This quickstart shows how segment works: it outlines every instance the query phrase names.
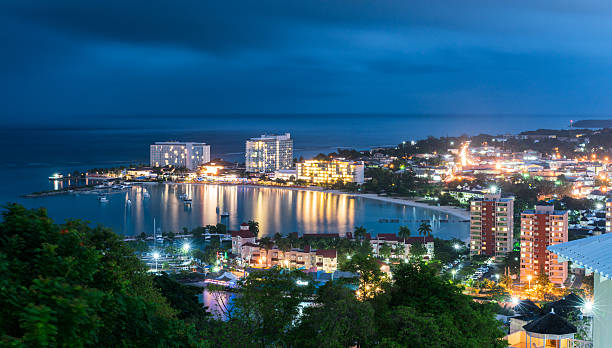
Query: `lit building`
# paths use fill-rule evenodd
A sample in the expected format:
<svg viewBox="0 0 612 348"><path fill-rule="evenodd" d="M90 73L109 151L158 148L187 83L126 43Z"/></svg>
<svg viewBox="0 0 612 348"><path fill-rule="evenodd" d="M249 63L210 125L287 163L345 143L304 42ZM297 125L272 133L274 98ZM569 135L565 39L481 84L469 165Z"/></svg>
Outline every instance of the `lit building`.
<svg viewBox="0 0 612 348"><path fill-rule="evenodd" d="M271 173L277 170L284 169L290 169L293 165L293 141L290 136L290 132L283 135L263 135L258 138L252 138L246 141L246 171L250 172Z"/></svg>
<svg viewBox="0 0 612 348"><path fill-rule="evenodd" d="M349 182L360 184L364 182L364 166L363 162L357 162L340 159L333 159L329 160L307 160L301 163L296 164L298 179L305 180L315 184L328 183L333 183L340 180L346 183Z"/></svg>
<svg viewBox="0 0 612 348"><path fill-rule="evenodd" d="M568 272L568 267L567 262L560 262L555 254L549 252L546 247L562 243L568 242L568 212L555 210L553 206L536 206L534 210L527 210L521 213L521 247L520 270L520 279L522 283L526 284L536 280L539 275L545 274L549 277L550 282L560 286L565 282Z"/></svg>
<svg viewBox="0 0 612 348"><path fill-rule="evenodd" d="M282 250L276 247L268 249L254 243L249 242L242 245L241 252L241 259L247 264L253 267L267 268L276 266L288 268L301 268L315 271L320 270L327 273L332 273L337 270L337 251L334 249L321 249L317 250L311 249L308 245L303 249Z"/></svg>
<svg viewBox="0 0 612 348"><path fill-rule="evenodd" d="M150 146L150 165L153 167L163 167L167 166L182 167L193 170L199 166L210 161L210 145L204 143L182 142L157 142Z"/></svg>
<svg viewBox="0 0 612 348"><path fill-rule="evenodd" d="M500 193L495 194L485 194L484 198L472 200L470 207L470 251L472 255L482 254L494 257L503 256L507 253L513 251L513 235L514 225L513 221L514 197L510 197L502 198Z"/></svg>
<svg viewBox="0 0 612 348"><path fill-rule="evenodd" d="M426 251L422 258L425 260L429 260L433 259L434 253L434 239L432 236L422 237L416 237L418 236L404 238L400 237L394 233L379 233L373 237L367 232L365 239L368 240L372 247L373 255L376 257L381 257L380 248L387 244L391 249L391 258L398 258L396 257L405 258L410 257L411 253L410 252L411 247L416 244L422 244ZM398 252L399 247L403 253L399 254Z"/></svg>
<svg viewBox="0 0 612 348"><path fill-rule="evenodd" d="M606 219L605 232L608 233L612 232L612 199L608 199L606 202L606 216L605 214Z"/></svg>
<svg viewBox="0 0 612 348"><path fill-rule="evenodd" d="M242 255L242 246L248 243L254 244L256 241L256 235L250 231L249 225L246 223L242 223L240 226L240 230L236 231L230 231L232 242L232 246L231 250L234 255Z"/></svg>

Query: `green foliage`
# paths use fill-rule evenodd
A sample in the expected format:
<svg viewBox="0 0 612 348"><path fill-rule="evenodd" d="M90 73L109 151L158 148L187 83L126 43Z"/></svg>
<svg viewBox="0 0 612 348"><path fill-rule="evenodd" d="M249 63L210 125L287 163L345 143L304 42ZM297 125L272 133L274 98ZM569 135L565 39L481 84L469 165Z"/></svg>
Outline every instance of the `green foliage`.
<svg viewBox="0 0 612 348"><path fill-rule="evenodd" d="M153 287L151 277L131 249L113 231L99 226L93 229L81 221L70 221L62 225L55 225L44 210L28 210L14 203L6 207L0 228L0 344L4 346L186 346L193 345L194 332L192 327L179 320L160 292Z"/></svg>
<svg viewBox="0 0 612 348"><path fill-rule="evenodd" d="M367 346L374 336L375 331L374 310L369 302L363 302L356 299L353 291L336 282L328 282L318 290L313 306L306 307L299 324L292 332L292 343L294 347L338 347Z"/></svg>
<svg viewBox="0 0 612 348"><path fill-rule="evenodd" d="M249 227L249 231L253 233L257 237L259 234L259 223L255 221L251 220L249 220L248 223Z"/></svg>
<svg viewBox="0 0 612 348"><path fill-rule="evenodd" d="M385 285L385 291L374 299L380 347L504 347L508 346L500 339L505 335L494 318L496 311L493 305L476 303L469 297L461 293L461 289L437 276L435 270L420 261L401 264L394 272L394 282Z"/></svg>

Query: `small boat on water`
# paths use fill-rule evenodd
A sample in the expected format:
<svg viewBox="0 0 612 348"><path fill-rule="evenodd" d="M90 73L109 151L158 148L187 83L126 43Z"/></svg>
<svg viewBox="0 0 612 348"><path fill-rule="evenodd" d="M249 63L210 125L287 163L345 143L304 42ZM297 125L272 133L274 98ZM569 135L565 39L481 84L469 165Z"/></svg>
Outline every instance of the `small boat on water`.
<svg viewBox="0 0 612 348"><path fill-rule="evenodd" d="M106 195L102 195L98 196L98 201L101 203L108 203L109 201L109 200Z"/></svg>
<svg viewBox="0 0 612 348"><path fill-rule="evenodd" d="M132 203L130 199L129 198L126 202L129 207Z"/></svg>
<svg viewBox="0 0 612 348"><path fill-rule="evenodd" d="M143 194L143 198L150 198L150 193L149 195L148 191L144 191Z"/></svg>

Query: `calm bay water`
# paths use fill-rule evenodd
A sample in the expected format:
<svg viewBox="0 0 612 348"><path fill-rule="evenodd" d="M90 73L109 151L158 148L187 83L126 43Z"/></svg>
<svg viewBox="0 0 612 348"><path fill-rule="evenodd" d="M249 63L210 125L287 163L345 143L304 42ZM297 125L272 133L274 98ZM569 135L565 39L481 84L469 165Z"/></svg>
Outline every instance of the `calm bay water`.
<svg viewBox="0 0 612 348"><path fill-rule="evenodd" d="M272 236L277 232L285 235L292 232L307 233L345 233L353 230L355 226L364 226L371 233L396 232L400 225L408 225L415 233L422 220L431 221L434 236L467 239L468 224L453 216L428 209L405 206L341 194L322 192L228 185L166 184L147 184L108 194L109 203L98 203L97 194L70 194L28 199L30 205L47 207L50 214L60 220L77 216L93 222L101 221L119 233L129 236L145 232L151 235L155 218L156 227L164 231L180 232L183 227L192 228L220 222L238 230L240 223L250 220L259 221L262 235ZM185 205L180 197L186 194L194 199L190 206ZM379 222L380 219L398 219L397 223ZM221 217L221 212L229 212L229 218ZM150 198L144 198L143 191L150 193Z"/></svg>
<svg viewBox="0 0 612 348"><path fill-rule="evenodd" d="M182 203L169 193L173 189L169 187L152 188L150 203L130 198L134 203L130 209L125 206L126 199L113 195L108 206L99 206L95 196L87 195L24 199L20 195L55 188L46 178L56 172L67 173L77 170L148 162L149 144L155 141L175 140L208 142L211 146L212 158L220 157L232 161L244 161L244 140L266 132L271 133L291 132L294 139L295 156L309 157L321 152L330 152L339 147L366 149L377 146L395 145L403 141L423 138L429 135L438 136L487 133L492 134L521 132L527 124L531 128L565 128L570 117L505 115L489 116L450 115L307 115L269 116L254 115L248 116L136 117L113 117L83 118L83 124L53 124L0 129L0 202L19 202L28 207L46 206L54 219L80 218L110 226L120 233L129 235L151 230L154 217L166 231L215 222L215 204L210 203L213 196L229 207L232 227L243 220L254 219L259 220L267 233L296 231L303 232L345 232L352 229L354 225L364 225L373 231L395 231L398 227L376 222L382 218L397 218L408 221L418 216L430 214L427 218L438 219L437 213L361 199L350 200L329 194L266 191L270 189L251 189L236 187L193 189L201 203L195 201L191 211L184 211ZM442 235L453 236L462 234L448 225L433 226Z"/></svg>

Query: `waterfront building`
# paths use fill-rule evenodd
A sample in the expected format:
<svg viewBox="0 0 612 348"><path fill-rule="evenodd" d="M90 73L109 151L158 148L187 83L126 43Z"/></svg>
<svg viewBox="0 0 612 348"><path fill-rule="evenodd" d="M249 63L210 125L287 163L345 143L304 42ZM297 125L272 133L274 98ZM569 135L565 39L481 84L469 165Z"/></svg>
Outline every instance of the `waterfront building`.
<svg viewBox="0 0 612 348"><path fill-rule="evenodd" d="M298 179L304 180L316 184L325 184L334 183L338 181L342 181L345 183L353 183L362 184L364 181L364 166L363 162L356 162L338 158L340 159L320 160L307 160L296 164Z"/></svg>
<svg viewBox="0 0 612 348"><path fill-rule="evenodd" d="M248 223L241 223L239 231L230 231L231 238L232 242L232 247L231 252L235 255L241 255L243 245L249 243L253 244L256 240L256 235L250 231Z"/></svg>
<svg viewBox="0 0 612 348"><path fill-rule="evenodd" d="M369 242L372 247L374 257L380 257L380 250L384 245L388 245L392 249L391 258L406 258L410 256L410 250L413 245L418 244L423 244L427 252L423 256L424 261L433 259L434 253L434 239L432 236L422 237L414 237L402 238L394 233L380 233L373 237L368 232L365 239L369 241ZM401 256L396 252L399 247L402 251Z"/></svg>
<svg viewBox="0 0 612 348"><path fill-rule="evenodd" d="M290 132L283 135L262 135L257 138L252 138L246 141L246 172L271 173L281 169L290 169L293 165L293 141L290 136Z"/></svg>
<svg viewBox="0 0 612 348"><path fill-rule="evenodd" d="M302 268L308 270L315 271L319 270L327 273L331 273L337 270L337 253L335 249L323 249L315 250L307 246L303 249L293 249L284 251L275 246L271 249L267 249L255 243L245 243L242 247L240 256L245 263L252 267L268 268L276 266L290 268Z"/></svg>
<svg viewBox="0 0 612 348"><path fill-rule="evenodd" d="M485 194L483 198L473 200L470 205L470 253L473 255L486 255L494 257L504 256L513 250L513 235L514 225L513 221L514 197L501 197L501 193Z"/></svg>
<svg viewBox="0 0 612 348"><path fill-rule="evenodd" d="M294 181L298 178L297 171L298 170L292 169L282 169L274 172L274 174L273 179L276 180L281 179L279 180L290 181Z"/></svg>
<svg viewBox="0 0 612 348"><path fill-rule="evenodd" d="M169 166L186 168L192 170L196 169L199 166L210 161L210 145L205 143L183 142L155 142L155 144L150 145L150 163L151 167L162 167Z"/></svg>
<svg viewBox="0 0 612 348"><path fill-rule="evenodd" d="M558 286L562 286L566 279L568 274L568 267L567 262L561 262L556 255L546 250L549 246L563 243L568 241L568 212L555 210L553 206L536 206L534 210L527 210L522 212L521 217L521 238L520 279L522 284L528 284L536 280L539 275L544 274L548 276L550 282Z"/></svg>

